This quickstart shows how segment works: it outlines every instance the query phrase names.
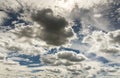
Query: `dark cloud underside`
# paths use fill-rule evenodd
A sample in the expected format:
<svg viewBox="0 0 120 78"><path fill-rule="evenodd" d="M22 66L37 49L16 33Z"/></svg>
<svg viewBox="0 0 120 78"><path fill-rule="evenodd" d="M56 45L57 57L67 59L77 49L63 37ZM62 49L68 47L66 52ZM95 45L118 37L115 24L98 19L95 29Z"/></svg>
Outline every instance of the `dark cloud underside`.
<svg viewBox="0 0 120 78"><path fill-rule="evenodd" d="M42 28L39 38L40 38L46 42L47 44L59 46L58 45L66 44L64 43L68 42L68 38L72 36L73 34L71 29L67 30L64 29L68 26L68 23L64 17L58 16L53 15L53 11L50 9L44 9L39 11L38 10L37 14L33 14L32 17L33 21L37 22Z"/></svg>

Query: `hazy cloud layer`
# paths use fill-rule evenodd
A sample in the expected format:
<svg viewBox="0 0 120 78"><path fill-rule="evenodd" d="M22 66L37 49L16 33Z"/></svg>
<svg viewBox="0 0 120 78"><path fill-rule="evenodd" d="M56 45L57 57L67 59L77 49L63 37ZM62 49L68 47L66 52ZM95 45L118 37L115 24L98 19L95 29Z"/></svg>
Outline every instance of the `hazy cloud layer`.
<svg viewBox="0 0 120 78"><path fill-rule="evenodd" d="M119 21L120 17L120 10L119 12L120 7L119 9L120 1L118 0L113 0L109 1L110 0L106 1L105 4L103 0L102 2L104 3L102 3L98 5L94 4L93 6L86 8L81 8L79 4L77 4L77 6L72 9L71 14L70 16L74 19L80 19L80 21L82 25L83 29L84 27L83 31L84 31L88 28L86 27L92 26L98 29L106 31L112 31L118 29L120 29L120 19Z"/></svg>

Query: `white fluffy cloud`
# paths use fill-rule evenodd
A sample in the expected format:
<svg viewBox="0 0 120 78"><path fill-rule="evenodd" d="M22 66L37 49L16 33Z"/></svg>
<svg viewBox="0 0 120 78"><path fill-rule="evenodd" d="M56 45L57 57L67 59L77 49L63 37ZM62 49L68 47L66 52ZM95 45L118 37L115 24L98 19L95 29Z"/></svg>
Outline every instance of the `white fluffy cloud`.
<svg viewBox="0 0 120 78"><path fill-rule="evenodd" d="M59 73L60 75L58 76L62 75L65 76L64 74L66 74L66 78L67 77L78 77L76 78L83 77L93 77L93 75L97 74L98 71L100 71L100 67L98 67L102 65L101 64L94 61L92 62L88 61L88 58L81 54L77 54L71 51L61 51L59 52L54 55L50 54L52 55L45 55L40 58L42 58L42 62L45 66L46 64L47 66L46 68L48 69L44 69L48 71L49 69L49 72ZM54 69L55 68L57 69Z"/></svg>
<svg viewBox="0 0 120 78"><path fill-rule="evenodd" d="M0 66L0 78L30 78L60 78L94 78L95 74L97 78L102 78L101 74L103 77L104 73L109 73L106 75L114 75L109 77L114 78L120 74L119 67L105 67L104 65L97 61L93 60L90 59L92 58L88 58L83 54L78 54L71 51L61 51L57 53L44 55L45 54L47 50L44 49L48 48L47 49L49 48L45 46L46 44L37 37L40 35L42 29L40 28L38 24L34 23L33 25L23 26L25 25L24 23L20 23L16 24L16 20L11 22L17 27L15 29L7 31L8 32L2 32L1 30L2 30L6 28L0 29ZM22 7L24 12L25 9L25 13L20 13L21 17L17 17L19 21L19 19L20 19L31 22L30 16L33 12L34 11L45 8L52 8L53 12L55 12L55 15L60 15L70 20L69 16L73 16L73 18L78 18L80 19L83 26L83 31L86 31L87 25L91 24L100 29L107 31L114 29L108 26L109 22L101 13L102 12L106 11L107 7L106 5L108 0L90 0L92 1L84 0L35 0L29 1L31 0L23 0L25 1L20 0L16 0L8 1L10 0L6 0L4 1L0 1L0 11L4 10L2 11L4 12L0 12L0 24L5 20L3 19L8 19L6 14L5 11L7 11L12 10L17 11L18 8ZM83 42L87 43L91 46L89 51L87 46L86 48L86 45L80 46L79 45L81 44L77 43L76 46L73 45L74 48L79 50L83 49L83 51L93 52L98 55L101 56L101 55L107 58L113 62L118 63L120 58L117 56L118 57L113 57L110 55L116 55L120 54L120 30L110 32L106 33L98 31L96 31L89 35L84 38ZM11 52L12 51L18 51L22 54L30 54L32 55L37 54L42 55L40 59L43 66L39 67L29 68L22 66L21 66L16 62L13 61L9 59L6 60L7 54ZM100 9L99 6L95 7L95 6L101 4ZM20 60L23 58L18 58L14 58ZM96 9L90 9L94 7ZM33 9L30 11L28 10ZM102 8L105 7L104 9Z"/></svg>
<svg viewBox="0 0 120 78"><path fill-rule="evenodd" d="M0 55L1 58L0 65L1 68L0 69L1 70L0 73L0 77L4 77L8 78L13 77L11 78L22 77L27 78L27 77L31 78L33 77L40 78L38 77L45 78L43 77L48 78L50 77L55 78L57 77L58 78L69 77L67 78L74 77L78 77L76 78L83 77L93 77L93 75L97 74L98 71L100 71L100 67L98 67L102 65L100 63L87 61L87 59L84 55L80 54L77 54L71 51L61 51L59 52L54 55L45 55L41 57L42 63L47 65L45 65L40 67L30 68L28 68L24 66L20 66L18 63L11 60L6 60L5 57L6 56Z"/></svg>
<svg viewBox="0 0 120 78"><path fill-rule="evenodd" d="M24 78L27 76L27 77L31 77L35 75L31 75L33 74L29 72L32 71L26 67L22 66L21 66L17 63L13 61L8 60L10 61L4 60L1 61L0 59L0 77L3 78L12 78L10 77L14 78L19 77L17 78L21 77L25 77Z"/></svg>
<svg viewBox="0 0 120 78"><path fill-rule="evenodd" d="M119 63L120 56L119 58L120 50L120 41L119 43L120 37L120 33L119 35L120 31L120 30L115 30L117 31L112 31L107 33L100 31L95 31L90 35L86 36L83 41L84 43L88 43L91 47L89 48L87 52L94 52L96 55L104 57L112 62L117 63L119 64L120 62Z"/></svg>
<svg viewBox="0 0 120 78"><path fill-rule="evenodd" d="M101 31L95 31L90 35L88 35L88 36L84 38L83 42L90 44L92 46L90 50L92 51L99 52L114 53L120 53L120 30L115 30L117 31L113 31L106 33L105 33Z"/></svg>
<svg viewBox="0 0 120 78"><path fill-rule="evenodd" d="M87 59L84 55L80 54L77 54L73 52L69 51L68 52L64 51L63 52L59 52L54 55L48 55L42 56L42 61L44 64L57 65L66 65L67 66L76 64L78 62L85 61L83 60Z"/></svg>
<svg viewBox="0 0 120 78"><path fill-rule="evenodd" d="M44 52L44 48L41 47L41 43L45 44L41 41L39 40L37 40L30 38L25 37L21 38L14 34L12 33L14 32L9 31L5 33L0 33L1 37L0 35L0 42L1 40L0 44L1 52L7 52L5 53L12 51L20 51L22 53L28 54L31 53L29 54L43 53Z"/></svg>

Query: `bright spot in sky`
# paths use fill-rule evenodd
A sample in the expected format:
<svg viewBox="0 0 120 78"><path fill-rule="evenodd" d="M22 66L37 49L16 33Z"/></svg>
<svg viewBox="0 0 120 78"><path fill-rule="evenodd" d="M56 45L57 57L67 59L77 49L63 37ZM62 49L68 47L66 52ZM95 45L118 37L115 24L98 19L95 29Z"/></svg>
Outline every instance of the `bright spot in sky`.
<svg viewBox="0 0 120 78"><path fill-rule="evenodd" d="M58 6L68 11L71 11L69 10L73 8L75 4L75 0L56 0L57 6Z"/></svg>

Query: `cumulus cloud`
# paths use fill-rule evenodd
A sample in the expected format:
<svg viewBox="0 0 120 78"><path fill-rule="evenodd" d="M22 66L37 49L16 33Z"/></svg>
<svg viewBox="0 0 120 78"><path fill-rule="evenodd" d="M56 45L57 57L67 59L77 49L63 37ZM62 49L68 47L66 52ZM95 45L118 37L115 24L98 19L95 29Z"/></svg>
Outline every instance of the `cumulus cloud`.
<svg viewBox="0 0 120 78"><path fill-rule="evenodd" d="M44 56L42 57L42 61L44 64L53 65L63 65L67 66L75 64L75 62L80 62L85 60L87 58L81 54L76 54L76 53L69 51L71 52L63 51L63 52L59 52L54 55L50 55Z"/></svg>
<svg viewBox="0 0 120 78"><path fill-rule="evenodd" d="M44 48L40 47L44 45L44 44L42 41L33 39L34 38L28 38L28 36L22 36L22 38L19 36L24 33L18 33L20 34L14 32L19 31L17 30L12 30L14 31L10 31L3 33L4 32L0 33L0 36L1 34L0 39L1 43L0 44L1 52L7 54L9 52L14 51L18 51L22 53L23 53L27 54L25 53L30 54L28 53L32 54L35 53L33 54L40 53L44 53ZM42 42L43 44L41 44Z"/></svg>
<svg viewBox="0 0 120 78"><path fill-rule="evenodd" d="M20 66L19 64L13 61L8 60L10 61L6 60L2 60L4 61L0 62L0 68L1 66L0 71L0 77L2 78L6 77L7 78L11 77L14 78L22 76L20 77L26 77L27 74L30 74L30 71L27 67ZM33 75L31 73L31 76L30 75L27 77L30 77ZM22 72L21 73L21 71L22 71Z"/></svg>
<svg viewBox="0 0 120 78"><path fill-rule="evenodd" d="M108 72L113 74L110 75L114 75L110 77L114 77L114 76L118 77L117 75L119 74L119 70L118 70L114 68L107 67L103 68L105 67L100 67L101 65L99 63L91 61L92 62L88 61L80 62L82 61L78 62L77 60L77 63L72 65L67 66L63 65L59 65L55 66L53 65L36 67L32 68L26 68L28 67L18 65L18 63L8 60L3 60L5 61L0 62L0 67L3 67L1 68L0 68L1 72L0 70L0 77L4 77L8 78L10 77L14 78L18 77L22 77L26 78L27 77L31 78L33 77L40 78L38 77L45 78L43 77L47 78L51 77L53 78L57 78L55 77L60 78L67 77L69 78L74 77L72 78L77 77L77 78L81 77L85 77L87 78L91 77L94 77L95 74L97 77L101 77L101 75L103 76L102 74L98 74L103 71L106 72L107 75Z"/></svg>
<svg viewBox="0 0 120 78"><path fill-rule="evenodd" d="M26 37L24 36L31 38L29 37L33 37L33 33L34 35L34 37L40 38L42 40L46 42L46 44L56 46L62 45L67 43L68 41L69 43L70 37L74 36L73 35L73 32L71 28L71 26L69 22L65 17L60 15L60 14L55 15L56 12L53 11L56 11L51 9L54 9L50 7L49 9L41 9L41 7L40 7L36 9L35 5L34 7L27 4L21 3L20 2L16 0L17 4L21 5L20 6L16 6L16 8L15 8L11 6L3 9L4 8L1 8L3 12L7 14L10 19L6 19L3 23L8 24L10 24L10 26L8 25L10 27L14 27L16 28L18 23L19 23L18 27L21 24L27 25L25 24L29 25L30 23L37 22L40 26L39 30L35 33L33 32L35 28L31 29L29 28L31 27L25 28L22 30L21 29L18 35L17 33L19 32L14 33L17 35L21 37ZM32 21L30 20L31 18L32 20ZM35 35L36 34L37 32L37 35Z"/></svg>
<svg viewBox="0 0 120 78"><path fill-rule="evenodd" d="M68 38L72 36L73 36L72 30L71 29L67 30L65 29L68 25L68 23L66 19L65 18L58 15L58 16L53 15L53 11L50 9L44 9L42 10L37 12L37 14L32 15L32 19L38 23L42 27L41 32L39 36L39 38L40 38L46 42L47 44L56 45L61 45L66 43L67 41L68 43Z"/></svg>
<svg viewBox="0 0 120 78"><path fill-rule="evenodd" d="M119 42L120 38L120 30L115 30L117 31L112 31L107 33L100 31L95 31L90 35L86 36L83 41L83 42L87 43L91 45L90 52L99 52L101 54L100 52L104 52L109 54L113 53L114 54L118 53L116 54L120 54L120 40ZM94 42L94 46L93 44Z"/></svg>
<svg viewBox="0 0 120 78"><path fill-rule="evenodd" d="M110 5L106 5L108 4L107 0L90 0L92 1L84 0L76 0L76 2L73 1L75 0L62 0L58 1L54 0L31 0L33 1L28 0L20 1L21 3L22 4L16 3L16 0L9 1L8 0L4 1L0 1L0 14L2 14L0 17L0 23L2 23L4 18L8 18L7 14L3 11L8 11L12 8L13 8L12 12L16 12L19 7L23 4L28 4L24 6L22 8L23 13L21 13L18 19L18 20L22 19L23 20L30 20L30 14L33 14L32 19L32 21L39 23L37 24L32 22L32 26L31 24L26 26L25 24L18 22L17 24L16 21L12 21L16 28L5 32L0 32L0 68L0 78L19 78L17 77L32 78L34 77L39 78L49 78L47 77L56 78L67 78L65 77L72 78L94 78L94 77L98 78L104 75L104 73L107 73L107 75L111 74L113 78L117 76L120 72L117 67L112 67L114 69L110 69L111 67L106 67L102 64L97 61L91 60L91 58L86 58L83 54L79 54L69 51L68 52L64 51L56 53L55 55L51 54L43 55L46 54L46 47L43 47L47 44L56 46L64 44L68 42L69 38L73 36L73 33L70 25L69 24L69 19L68 21L69 15L72 16L72 20L78 18L82 24L83 28L84 28L83 31L88 28L85 26L91 25L95 25L93 26L97 28L106 31L114 30L119 28L119 18L115 18L118 17L119 15L119 8L118 8L114 6L119 5L119 0L114 0L114 2L110 1ZM91 51L96 53L96 57L97 59L97 54L99 55L103 54L106 58L110 58L110 59L115 61L113 62L119 62L119 56L117 57L110 57L109 55L115 54L119 54L120 50L120 40L119 36L120 32L118 29L117 31L109 32L108 33L96 31L84 38L84 42L90 44L91 46L90 50L88 50L88 47L83 47L87 45L85 45L81 47L79 43L77 43L75 47L73 44L74 48L81 50L82 49L87 49L79 53L81 53L84 51ZM41 58L40 59L43 66L39 67L29 68L22 66L15 62L6 60L7 54L13 52L17 51L23 54L39 54ZM29 3L32 3L38 6L34 8L35 12L28 11L33 7L28 7ZM21 60L25 60L26 59L18 58L16 57L15 59ZM107 17L111 16L115 19L110 19ZM118 22L113 24L111 23L116 20ZM114 12L112 8L116 8ZM3 4L7 5L8 6L3 6ZM76 4L78 5L74 7L75 3ZM14 59L14 56L13 58L10 60ZM110 7L113 6L115 7Z"/></svg>
<svg viewBox="0 0 120 78"><path fill-rule="evenodd" d="M91 77L95 74L96 74L95 72L100 70L98 66L99 64L91 62L85 62L86 58L85 56L81 54L77 54L71 51L63 51L59 52L54 55L47 55L41 56L42 60L42 64L43 63L47 65L38 67L33 68L29 68L29 70L27 67L21 66L16 62L15 62L8 60L2 60L4 61L0 62L0 66L2 67L0 70L2 71L0 75L0 77L14 77L12 78L21 77L31 77L29 78L35 77L39 78L39 77L43 78L46 77L46 78L50 77L54 78L58 77L56 78L71 77L78 77L76 78L83 77ZM67 58L70 54L72 56L69 56L76 60L71 60L71 58ZM19 72L20 73L15 73L15 72ZM2 54L1 57L3 56ZM62 56L64 57L61 57Z"/></svg>
<svg viewBox="0 0 120 78"><path fill-rule="evenodd" d="M70 61L74 61L75 62L85 60L85 58L81 56L80 57L78 53L78 56L76 53L66 52L61 52L57 54L58 58L65 59Z"/></svg>
<svg viewBox="0 0 120 78"><path fill-rule="evenodd" d="M0 13L3 14L0 17L1 22L2 24L4 20L2 19L7 18L8 20L9 15L7 13L13 14L13 15L17 13L18 15L13 16L15 17L10 16L11 22L15 27L16 28L8 31L4 31L5 28L6 30L10 27L6 26L0 26L3 28L0 34L1 34L0 36L1 44L0 42L1 50L1 51L6 53L7 52L15 51L19 51L23 53L42 53L44 52L44 48L42 48L48 44L52 45L57 46L67 43L69 40L69 38L73 36L73 33L71 27L66 19L66 18L60 16L56 16L54 15L52 10L50 9L43 9L39 11L37 9L34 11L38 11L38 13L31 17L35 20L35 21L41 23L42 21L42 25L34 24L30 25L32 24L26 26L25 23L26 19L29 19L29 22L31 22L30 19L30 14L34 13L30 11L34 10L33 9L33 5L32 7L31 5L32 9L30 9L30 5L24 5L21 7L16 1L10 2L17 4L16 7L12 6L8 7L9 5L3 1L3 4L4 2L6 6L5 7L1 6L3 8L0 8L1 9L2 9ZM21 21L21 19L25 21L23 22L18 22L19 20ZM40 17L44 18L43 21ZM30 12L29 13L29 14L26 13ZM20 9L20 14L19 12ZM16 21L15 19L16 17ZM24 1L23 2L24 4ZM22 6L22 3L21 4ZM37 16L39 17L36 17ZM68 27L70 28L67 28ZM25 45L27 46L24 46Z"/></svg>
<svg viewBox="0 0 120 78"><path fill-rule="evenodd" d="M61 75L60 73L64 73L63 76L66 72L66 74L70 74L65 77L69 77L78 77L76 78L83 77L93 77L93 75L95 75L97 71L100 71L100 67L99 67L101 64L94 61L91 62L87 60L89 59L87 58L83 55L81 54L77 54L71 51L61 51L59 52L54 55L45 55L41 57L41 61L44 65L48 65L44 68L48 68L45 70L49 70L49 72L54 72L55 75L56 72L59 73ZM55 71L56 70L57 70L59 71ZM57 69L54 69L55 68Z"/></svg>

